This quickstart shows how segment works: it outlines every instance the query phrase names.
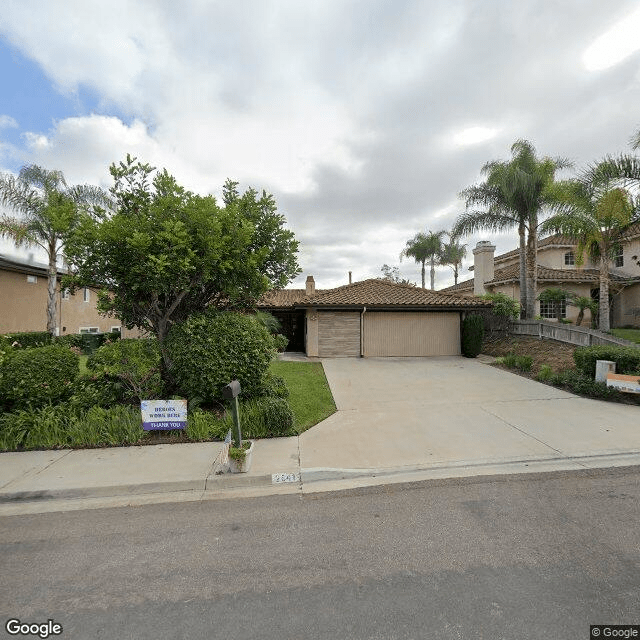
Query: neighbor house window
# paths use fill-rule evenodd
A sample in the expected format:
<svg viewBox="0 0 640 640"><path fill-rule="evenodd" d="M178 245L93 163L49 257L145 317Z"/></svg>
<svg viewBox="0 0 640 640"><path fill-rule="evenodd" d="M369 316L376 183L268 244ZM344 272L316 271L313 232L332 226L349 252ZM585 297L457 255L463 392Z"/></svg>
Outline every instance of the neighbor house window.
<svg viewBox="0 0 640 640"><path fill-rule="evenodd" d="M99 327L80 327L79 329L79 333L81 334L94 333L99 333Z"/></svg>
<svg viewBox="0 0 640 640"><path fill-rule="evenodd" d="M564 262L565 266L574 266L575 264L575 255L573 251L570 251L564 254Z"/></svg>
<svg viewBox="0 0 640 640"><path fill-rule="evenodd" d="M553 302L540 301L540 316L543 318L556 319L555 305ZM561 317L566 319L566 301L562 299L561 306Z"/></svg>
<svg viewBox="0 0 640 640"><path fill-rule="evenodd" d="M27 275L27 282L30 283L37 283L37 276L31 275Z"/></svg>
<svg viewBox="0 0 640 640"><path fill-rule="evenodd" d="M121 332L121 326L112 326L110 330L112 332L122 333Z"/></svg>
<svg viewBox="0 0 640 640"><path fill-rule="evenodd" d="M622 247L618 247L617 249L616 247L615 253L613 258L613 262L615 267L622 267L624 264L623 250Z"/></svg>
<svg viewBox="0 0 640 640"><path fill-rule="evenodd" d="M83 301L85 302L89 302L90 298L90 292L88 288L86 286L83 291Z"/></svg>

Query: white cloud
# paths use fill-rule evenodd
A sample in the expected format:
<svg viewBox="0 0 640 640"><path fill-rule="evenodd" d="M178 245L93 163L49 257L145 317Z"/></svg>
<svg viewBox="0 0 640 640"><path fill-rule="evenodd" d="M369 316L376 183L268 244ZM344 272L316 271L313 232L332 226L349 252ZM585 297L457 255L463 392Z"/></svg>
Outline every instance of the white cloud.
<svg viewBox="0 0 640 640"><path fill-rule="evenodd" d="M640 41L637 36L640 31L640 9L637 9L616 23L594 41L583 54L583 61L586 68L591 71L603 70L620 63L640 48Z"/></svg>
<svg viewBox="0 0 640 640"><path fill-rule="evenodd" d="M475 126L471 127L468 127L454 134L453 139L454 143L459 146L466 146L478 144L489 140L495 137L498 133L498 129L494 128L479 126Z"/></svg>
<svg viewBox="0 0 640 640"><path fill-rule="evenodd" d="M16 128L19 126L17 121L13 117L6 115L0 115L0 129L5 128Z"/></svg>

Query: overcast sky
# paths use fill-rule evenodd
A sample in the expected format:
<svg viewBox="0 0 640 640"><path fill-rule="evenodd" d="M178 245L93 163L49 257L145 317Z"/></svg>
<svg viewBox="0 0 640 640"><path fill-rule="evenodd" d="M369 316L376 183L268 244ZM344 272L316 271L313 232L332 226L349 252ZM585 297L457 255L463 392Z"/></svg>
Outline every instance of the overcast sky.
<svg viewBox="0 0 640 640"><path fill-rule="evenodd" d="M349 269L357 280L380 275L381 264L399 265L404 276L419 282L419 266L398 258L407 240L419 231L449 229L463 207L457 193L480 179L480 167L490 159L509 159L511 143L522 138L532 142L540 155L569 157L580 167L609 153L630 152L629 138L640 126L640 7L638 1L610 0L419 0L281 0L179 1L3 0L0 22L0 170L14 172L31 163L62 170L70 183L91 183L110 187L109 164L130 154L170 172L190 190L219 195L225 178L272 192L301 244L299 261L304 273L290 286L303 286L306 274L313 274L319 289L346 284ZM466 237L470 253L478 238L493 240L501 253L517 247L517 234ZM436 276L436 289L454 283L450 268L440 267Z"/></svg>

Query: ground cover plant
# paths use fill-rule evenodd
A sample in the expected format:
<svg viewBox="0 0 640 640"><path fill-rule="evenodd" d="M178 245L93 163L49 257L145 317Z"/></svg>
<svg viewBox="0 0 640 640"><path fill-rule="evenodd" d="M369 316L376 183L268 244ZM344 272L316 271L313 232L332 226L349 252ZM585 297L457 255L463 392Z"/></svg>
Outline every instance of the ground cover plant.
<svg viewBox="0 0 640 640"><path fill-rule="evenodd" d="M285 380L290 392L289 400L295 419L295 429L298 434L302 432L333 414L336 410L335 403L325 376L321 362L297 362L275 361L271 365L270 371Z"/></svg>
<svg viewBox="0 0 640 640"><path fill-rule="evenodd" d="M620 328L618 329L612 329L611 334L617 337L628 340L633 342L640 343L640 329L628 328Z"/></svg>
<svg viewBox="0 0 640 640"><path fill-rule="evenodd" d="M142 429L138 395L134 391L157 374L159 352L153 340L125 340L104 345L90 356L76 354L77 348L59 344L23 349L13 348L6 338L0 338L0 387L6 379L4 363L11 361L10 372L19 366L29 368L31 380L42 380L31 371L36 367L39 373L49 371L53 379L74 378L72 383L52 388L62 394L57 396L47 388L31 390L22 394L29 402L9 404L5 394L0 396L5 403L4 412L0 414L0 451L35 449L74 448L152 444L160 442L191 442L223 439L232 427L232 419L223 402L211 403L205 407L201 398L190 401L187 430L152 434ZM250 397L241 397L240 406L243 434L245 438L263 438L295 435L323 419L336 410L321 364L271 361ZM68 375L58 376L62 371L60 362L64 362Z"/></svg>
<svg viewBox="0 0 640 640"><path fill-rule="evenodd" d="M596 359L604 359L617 361L617 372L640 374L640 349L614 346L579 347L565 343L528 336L510 336L493 338L484 344L483 353L496 357L495 365L507 368L523 376L587 397L624 403L640 405L640 396L618 391L594 380Z"/></svg>

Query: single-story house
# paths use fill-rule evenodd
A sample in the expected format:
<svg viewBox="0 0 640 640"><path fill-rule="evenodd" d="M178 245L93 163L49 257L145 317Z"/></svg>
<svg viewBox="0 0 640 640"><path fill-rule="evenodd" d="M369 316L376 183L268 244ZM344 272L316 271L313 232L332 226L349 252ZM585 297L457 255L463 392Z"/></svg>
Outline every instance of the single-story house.
<svg viewBox="0 0 640 640"><path fill-rule="evenodd" d="M381 279L369 279L326 290L316 290L314 277L308 276L305 289L268 291L259 301L258 309L269 312L280 320L283 334L289 338L288 351L303 351L309 356L327 357L418 356L459 355L461 351L460 336L461 322L465 315L475 310L488 308L492 305L477 297L464 297L396 283Z"/></svg>

